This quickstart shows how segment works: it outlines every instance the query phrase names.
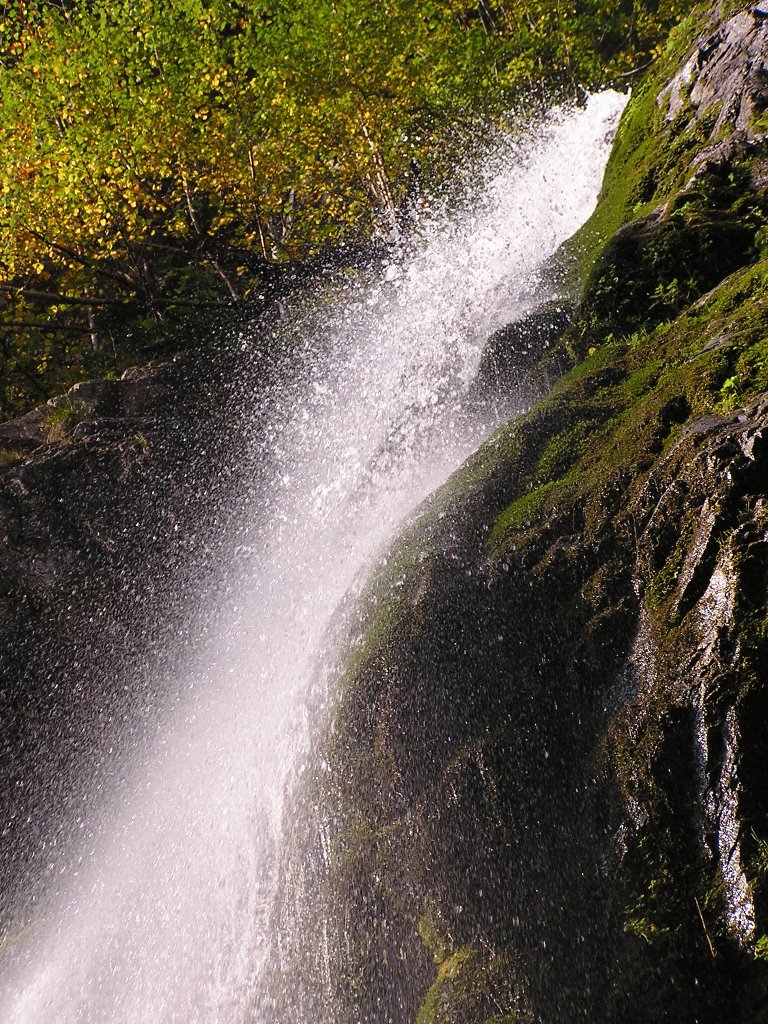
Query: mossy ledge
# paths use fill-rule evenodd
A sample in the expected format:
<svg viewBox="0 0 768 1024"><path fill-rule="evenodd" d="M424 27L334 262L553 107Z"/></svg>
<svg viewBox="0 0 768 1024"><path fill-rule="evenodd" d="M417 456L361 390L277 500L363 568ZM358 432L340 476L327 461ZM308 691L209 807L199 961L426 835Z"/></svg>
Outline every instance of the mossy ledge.
<svg viewBox="0 0 768 1024"><path fill-rule="evenodd" d="M281 914L292 923L279 960L306 1019L406 1024L572 1024L577 1020L639 1024L712 1024L768 1021L768 796L763 749L768 713L768 227L765 56L768 30L764 7L702 8L683 23L631 99L622 121L597 211L566 249L584 286L576 315L546 365L568 369L543 402L493 436L424 507L348 618L349 650L314 773L306 772L294 813L303 830L302 868L285 869Z"/></svg>

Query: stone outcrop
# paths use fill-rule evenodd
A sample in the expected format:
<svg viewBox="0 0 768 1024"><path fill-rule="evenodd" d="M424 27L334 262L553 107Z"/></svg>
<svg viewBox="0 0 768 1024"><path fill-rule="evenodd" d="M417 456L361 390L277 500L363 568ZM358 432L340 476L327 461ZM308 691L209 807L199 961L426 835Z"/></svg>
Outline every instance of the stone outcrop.
<svg viewBox="0 0 768 1024"><path fill-rule="evenodd" d="M298 1006L298 1019L401 1024L569 1024L581 1020L629 1024L751 1022L768 1020L768 806L763 739L768 721L768 281L765 113L768 103L765 10L754 5L736 13L702 12L683 24L626 109L595 216L565 249L585 280L579 305L562 339L545 351L530 380L570 367L533 411L502 429L434 496L394 547L361 601L344 619L348 648L325 736L297 791L298 855L285 869L276 962L287 994L274 1019ZM486 365L497 361L495 338Z"/></svg>
<svg viewBox="0 0 768 1024"><path fill-rule="evenodd" d="M480 393L494 396L507 396L517 393L520 406L526 408L551 386L551 380L536 373L534 367L540 366L543 358L556 343L560 341L574 313L572 303L555 300L538 307L522 319L511 323L495 332L486 342L477 376L476 388Z"/></svg>
<svg viewBox="0 0 768 1024"><path fill-rule="evenodd" d="M233 360L203 353L199 357L129 370L117 381L85 381L45 406L0 427L0 691L0 802L4 855L0 863L0 918L13 907L14 885L50 858L51 837L83 817L76 778L85 770L96 785L126 729L141 730L151 719L172 666L197 639L190 621L218 580L221 545L227 542L227 511L220 497L229 495L232 476L248 463L241 418L227 383L233 371Z"/></svg>

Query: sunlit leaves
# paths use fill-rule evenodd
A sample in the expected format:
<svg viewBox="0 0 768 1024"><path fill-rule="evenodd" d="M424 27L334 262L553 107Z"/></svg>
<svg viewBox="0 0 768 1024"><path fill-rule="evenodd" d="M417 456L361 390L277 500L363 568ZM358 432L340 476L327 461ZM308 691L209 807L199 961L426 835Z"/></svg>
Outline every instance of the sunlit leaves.
<svg viewBox="0 0 768 1024"><path fill-rule="evenodd" d="M654 0L510 0L470 3L460 0L102 0L76 6L66 1L24 0L6 5L0 44L0 279L16 284L48 268L72 295L134 298L144 312L162 320L162 295L182 281L177 253L189 253L187 263L207 268L212 246L237 245L271 261L312 252L352 231L388 230L408 189L413 165L436 177L448 173L451 164L451 126L502 111L526 90L559 87L570 91L633 71L648 58L669 25L689 6L689 0L671 0L660 14ZM242 273L219 281L224 298L247 291ZM11 316L31 315L15 302Z"/></svg>
<svg viewBox="0 0 768 1024"><path fill-rule="evenodd" d="M621 71L635 58L635 50L659 35L658 18L639 4L574 3L533 0L474 6L455 0L367 2L359 0L272 1L251 0L112 0L63 13L55 7L28 32L23 55L0 78L3 113L0 134L3 187L11 217L1 247L14 272L28 255L20 225L27 223L45 235L43 220L54 219L59 237L102 253L120 245L120 232L131 237L154 218L173 217L199 191L218 195L222 203L245 219L258 212L268 224L285 213L286 194L292 194L293 224L270 241L289 254L310 244L331 215L349 223L344 207L385 218L406 182L405 171L416 152L411 138L414 124L427 125L418 137L429 140L452 119L483 105L500 107L513 92L538 77L581 83L599 78L606 63Z"/></svg>

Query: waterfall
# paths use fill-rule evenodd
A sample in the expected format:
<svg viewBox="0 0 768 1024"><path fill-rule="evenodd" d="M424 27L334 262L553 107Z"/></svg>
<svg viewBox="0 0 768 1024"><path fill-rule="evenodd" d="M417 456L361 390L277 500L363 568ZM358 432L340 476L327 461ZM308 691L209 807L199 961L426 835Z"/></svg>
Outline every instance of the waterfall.
<svg viewBox="0 0 768 1024"><path fill-rule="evenodd" d="M241 1022L257 1004L275 884L275 856L287 781L307 756L312 688L335 609L356 586L409 513L481 443L502 411L467 401L485 337L554 294L557 286L540 271L543 263L584 221L595 205L609 142L625 98L611 92L592 97L583 109L556 110L521 143L502 142L474 177L473 193L442 210L415 212L413 225L382 267L352 276L347 284L297 300L274 328L282 343L293 338L296 371L268 395L270 421L253 442L265 446L265 483L243 511L219 628L184 670L183 697L169 708L151 748L133 752L122 767L123 778L71 850L31 923L0 952L0 1022L18 1024ZM248 331L238 341L248 350Z"/></svg>

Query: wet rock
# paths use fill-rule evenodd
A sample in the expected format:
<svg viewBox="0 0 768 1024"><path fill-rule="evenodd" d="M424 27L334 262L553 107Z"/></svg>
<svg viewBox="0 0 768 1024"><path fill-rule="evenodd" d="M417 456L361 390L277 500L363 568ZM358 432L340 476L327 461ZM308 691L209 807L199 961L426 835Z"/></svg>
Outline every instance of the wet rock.
<svg viewBox="0 0 768 1024"><path fill-rule="evenodd" d="M42 409L35 409L23 416L13 420L0 424L0 444L7 449L24 451L33 449L43 442L47 433L46 422L46 411Z"/></svg>
<svg viewBox="0 0 768 1024"><path fill-rule="evenodd" d="M173 684L163 676L163 664L172 661L197 639L178 617L180 607L195 609L217 574L226 517L213 518L219 492L248 455L213 362L179 362L126 372L122 380L85 382L18 421L0 426L5 444L27 447L0 469L0 795L0 811L5 855L0 860L0 930L12 905L15 885L29 872L29 885L44 874L36 865L46 854L42 834L55 835L82 813L72 808L78 772L97 773L121 738L119 726L127 717L137 729L161 699L158 690ZM150 679L145 664L154 663L156 671Z"/></svg>
<svg viewBox="0 0 768 1024"><path fill-rule="evenodd" d="M691 106L697 117L702 118L716 108L718 114L710 133L711 140L719 140L726 131L737 130L740 145L756 140L765 131L758 127L759 118L768 105L768 79L766 75L766 54L768 50L768 24L759 5L735 15L716 28L714 32L700 41L684 67L660 93L658 103L666 109L667 120L672 120ZM712 147L706 146L695 156L697 164L711 159Z"/></svg>
<svg viewBox="0 0 768 1024"><path fill-rule="evenodd" d="M315 754L324 767L301 790L295 819L324 841L300 843L302 872L284 877L282 965L298 962L316 994L329 961L340 984L317 1017L372 1022L385 1019L471 1023L487 1018L569 1024L580 1019L616 1024L748 1024L766 1020L768 989L768 783L765 768L768 691L768 355L764 302L768 278L758 226L765 218L766 17L760 5L702 28L679 70L660 63L629 105L594 223L612 226L555 356L569 356L571 369L529 414L503 427L423 509L350 615L348 651L328 731ZM513 387L547 343L523 323L498 333L485 354L480 378L489 391ZM489 977L468 969L472 963L501 965L489 1006Z"/></svg>
<svg viewBox="0 0 768 1024"><path fill-rule="evenodd" d="M486 343L478 372L478 386L481 392L499 396L523 394L523 402L529 401L533 390L542 390L542 382L538 381L536 386L531 379L531 372L547 352L563 335L573 315L573 304L565 301L552 301L541 306L523 318L508 325L495 332Z"/></svg>

